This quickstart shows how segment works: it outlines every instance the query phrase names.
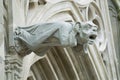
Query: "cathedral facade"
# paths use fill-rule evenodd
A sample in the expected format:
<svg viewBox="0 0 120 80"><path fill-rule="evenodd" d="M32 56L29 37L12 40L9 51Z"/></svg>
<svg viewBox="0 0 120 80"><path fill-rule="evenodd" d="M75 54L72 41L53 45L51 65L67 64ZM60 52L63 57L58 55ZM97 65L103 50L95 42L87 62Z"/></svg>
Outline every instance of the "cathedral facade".
<svg viewBox="0 0 120 80"><path fill-rule="evenodd" d="M1 10L0 17L0 76L1 74L0 80L120 80L120 76L119 71L120 73L120 46L119 41L120 37L120 27L119 29L120 22L118 16L119 18L119 11L115 5L115 0L0 0L0 12ZM34 25L37 24L44 23L61 22L72 23L79 22L84 23L89 21L92 21L93 24L97 25L98 30L97 32L97 36L93 44L91 45L86 44L87 46L87 51L83 44L81 45L77 44L77 45L73 47L69 46L65 47L56 45L55 46L50 46L50 44L45 46L40 46L39 50L33 51L20 40L18 41L15 37L15 30L19 27L26 29L27 26L29 26L33 25L32 29L30 28L26 30L29 32L34 32L36 27ZM43 32L44 33L48 31L50 29L42 30L46 27L45 26L41 26L44 28L40 28ZM50 40L53 41L53 45L54 45L55 40L54 39ZM55 27L50 26L51 30ZM96 36L93 36L89 38L93 38ZM44 37L40 39L40 40L44 38ZM29 38L29 40L27 42L31 40ZM47 40L46 42L43 43L47 43Z"/></svg>

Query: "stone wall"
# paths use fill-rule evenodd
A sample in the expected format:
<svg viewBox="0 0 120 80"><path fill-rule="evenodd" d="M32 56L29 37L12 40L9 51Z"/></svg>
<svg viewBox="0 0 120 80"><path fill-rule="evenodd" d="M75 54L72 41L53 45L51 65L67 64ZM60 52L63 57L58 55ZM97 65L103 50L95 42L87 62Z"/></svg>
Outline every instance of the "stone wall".
<svg viewBox="0 0 120 80"><path fill-rule="evenodd" d="M0 44L0 48L4 51L0 52L5 55L0 55L3 61L5 56L5 69L6 80L119 80L118 64L117 60L118 52L119 52L115 42L119 40L114 39L117 38L115 37L117 28L115 28L111 27L110 17L109 14L108 1L106 0L76 0L74 1L66 0L17 0L4 0L4 24L5 32L4 30L5 40L2 42L5 42L5 46ZM33 52L28 54L20 53L18 55L18 51L21 47L15 42L14 37L14 29L19 26L27 26L32 25L37 23L48 22L60 21L73 22L79 22L77 21L83 22L88 21L94 19L94 23L100 28L98 37L94 45L89 45L87 54L83 51L83 46L79 45L77 47L71 48L69 47L65 48L58 46L53 47L49 48L49 49L46 54L42 56L34 54ZM2 67L4 68L4 66L2 63ZM3 74L4 73L0 73L2 76ZM1 68L1 70L5 70L4 69ZM1 40L1 35L0 38ZM5 52L4 50L5 47Z"/></svg>

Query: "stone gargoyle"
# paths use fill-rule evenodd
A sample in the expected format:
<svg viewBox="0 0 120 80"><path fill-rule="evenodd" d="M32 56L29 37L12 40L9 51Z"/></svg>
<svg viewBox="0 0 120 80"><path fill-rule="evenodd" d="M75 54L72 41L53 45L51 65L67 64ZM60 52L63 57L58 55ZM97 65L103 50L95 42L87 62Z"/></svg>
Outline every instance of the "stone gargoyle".
<svg viewBox="0 0 120 80"><path fill-rule="evenodd" d="M96 25L91 21L86 21L88 22L57 22L45 23L41 23L25 27L17 27L15 30L15 39L18 40L22 41L25 46L27 46L28 49L34 52L39 51L41 47L48 47L55 46L72 47L77 46L77 44L83 45L84 47L84 45L93 44L97 36L98 32L98 26Z"/></svg>

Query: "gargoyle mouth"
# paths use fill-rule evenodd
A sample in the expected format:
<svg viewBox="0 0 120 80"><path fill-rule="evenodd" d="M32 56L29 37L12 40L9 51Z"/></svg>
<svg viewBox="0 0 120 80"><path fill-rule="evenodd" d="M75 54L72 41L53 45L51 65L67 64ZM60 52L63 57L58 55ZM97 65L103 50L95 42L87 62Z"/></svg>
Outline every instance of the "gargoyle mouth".
<svg viewBox="0 0 120 80"><path fill-rule="evenodd" d="M90 35L89 38L93 40L96 39L97 35L93 34L94 35Z"/></svg>

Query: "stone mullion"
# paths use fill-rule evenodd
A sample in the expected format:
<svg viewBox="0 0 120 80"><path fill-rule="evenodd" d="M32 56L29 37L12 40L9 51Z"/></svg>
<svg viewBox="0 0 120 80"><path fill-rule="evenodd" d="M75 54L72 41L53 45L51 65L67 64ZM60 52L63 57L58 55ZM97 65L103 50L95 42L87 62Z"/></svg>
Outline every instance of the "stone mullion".
<svg viewBox="0 0 120 80"><path fill-rule="evenodd" d="M55 55L56 51L53 50L55 49L51 49L48 53L47 55L53 67L57 77L58 77L58 80L64 80L64 76L63 76L61 71L57 63Z"/></svg>
<svg viewBox="0 0 120 80"><path fill-rule="evenodd" d="M14 46L13 30L13 25L14 23L13 20L14 22L13 17L14 17L13 12L14 9L13 6L15 3L13 3L13 0L8 0L8 35L9 39L8 37L9 41L8 39L9 43L9 47L13 46L12 47Z"/></svg>
<svg viewBox="0 0 120 80"><path fill-rule="evenodd" d="M102 5L101 10L106 14L103 15L106 28L105 26L106 30L106 32L110 32L108 33L106 33L108 40L108 53L106 54L109 54L105 57L108 57L109 61L108 64L109 64L108 68L110 69L109 72L110 74L111 72L112 78L111 80L116 79L118 79L120 77L118 76L119 74L118 70L119 72L118 68L117 59L116 53L114 40L113 35L114 37L113 33L110 21L110 17L109 13L108 9L109 11L108 4L107 0L103 1L105 2L101 1L100 2L101 7Z"/></svg>
<svg viewBox="0 0 120 80"><path fill-rule="evenodd" d="M102 57L100 55L99 51L96 50L98 49L94 46L95 47L89 47L89 55L91 59L92 63L93 64L94 64L95 71L96 71L98 76L100 79L101 80L109 80L109 78L104 64L103 61Z"/></svg>

